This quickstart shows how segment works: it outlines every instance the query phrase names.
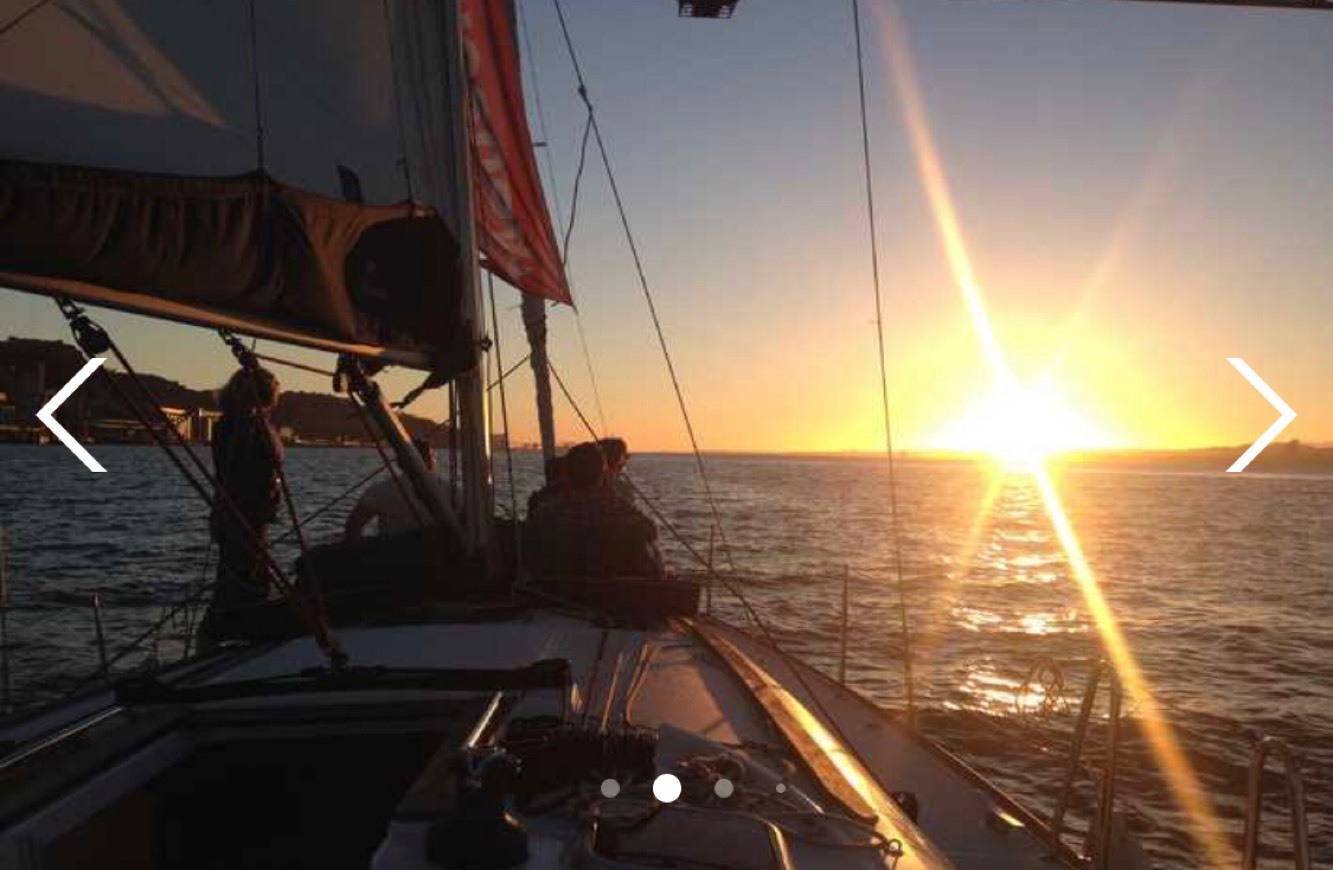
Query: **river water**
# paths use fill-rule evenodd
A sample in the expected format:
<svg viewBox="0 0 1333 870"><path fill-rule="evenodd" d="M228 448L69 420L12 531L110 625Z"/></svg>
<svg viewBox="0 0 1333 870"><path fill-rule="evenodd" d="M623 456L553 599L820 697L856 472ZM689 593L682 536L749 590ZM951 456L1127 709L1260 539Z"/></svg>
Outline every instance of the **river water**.
<svg viewBox="0 0 1333 870"><path fill-rule="evenodd" d="M1302 753L1316 866L1333 866L1333 477L1082 470L1059 472L1053 483L1095 582L1152 697L1127 699L1128 730L1118 789L1159 867L1199 866L1189 828L1142 723L1154 715L1165 719L1230 843L1238 843L1250 727L1285 738ZM1058 790L1078 704L1090 665L1104 654L1107 620L1092 619L1087 579L1081 584L1033 477L962 464L898 463L896 474L905 590L920 727L1038 811L1048 812ZM97 667L90 597L100 593L112 651L149 625L204 575L207 541L203 511L164 457L150 448L102 446L95 451L109 473L91 475L62 449L0 445L0 523L6 527L10 583L9 640L15 697L22 703L48 699ZM745 593L783 647L830 673L837 671L843 583L850 587L848 682L886 707L903 706L902 637L889 499L889 467L882 459L708 457L723 533L711 535L715 562L733 563ZM642 454L630 464L636 482L696 552L708 554L712 515L691 457ZM301 513L308 515L377 467L374 450L290 450L289 475ZM1265 822L1266 867L1290 867L1285 800L1275 773ZM335 538L349 504L342 502L309 526L315 542ZM515 456L520 505L538 479L536 456ZM664 550L680 571L698 567L688 548L664 533ZM1044 703L1033 668L1058 669L1064 686ZM739 622L745 617L721 587L713 596L714 611ZM499 463L500 506L508 506L507 470ZM1086 808L1094 786L1080 785L1080 808Z"/></svg>

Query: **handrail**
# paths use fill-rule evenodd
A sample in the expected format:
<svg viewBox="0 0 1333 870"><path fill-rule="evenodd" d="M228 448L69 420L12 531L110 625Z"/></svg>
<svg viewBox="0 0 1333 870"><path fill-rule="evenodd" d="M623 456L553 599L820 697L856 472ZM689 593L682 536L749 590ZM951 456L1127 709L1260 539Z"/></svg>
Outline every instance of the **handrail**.
<svg viewBox="0 0 1333 870"><path fill-rule="evenodd" d="M1123 697L1123 688L1115 672L1102 660L1093 665L1084 693L1071 745L1069 764L1050 825L1050 834L1053 841L1059 843L1081 760L1092 712L1103 674L1108 675L1110 688L1109 703L1109 730L1105 768L1101 782L1099 802L1090 832L1089 841L1093 870L1106 870L1109 866L1115 791L1115 780L1120 737L1120 722Z"/></svg>
<svg viewBox="0 0 1333 870"><path fill-rule="evenodd" d="M1269 754L1277 754L1282 758L1285 770L1285 783L1290 805L1294 861L1296 870L1311 870L1311 864L1303 782L1300 772L1298 755L1283 739L1264 735L1257 731L1253 733L1254 742L1249 769L1243 847L1242 870L1256 870L1263 795L1263 776Z"/></svg>

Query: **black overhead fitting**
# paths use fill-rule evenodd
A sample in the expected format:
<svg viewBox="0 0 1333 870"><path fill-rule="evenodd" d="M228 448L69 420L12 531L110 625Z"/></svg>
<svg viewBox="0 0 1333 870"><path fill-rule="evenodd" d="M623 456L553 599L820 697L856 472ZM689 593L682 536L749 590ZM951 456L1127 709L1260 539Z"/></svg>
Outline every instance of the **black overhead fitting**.
<svg viewBox="0 0 1333 870"><path fill-rule="evenodd" d="M730 18L733 14L739 0L678 0L680 17L705 18Z"/></svg>
<svg viewBox="0 0 1333 870"><path fill-rule="evenodd" d="M1260 7L1301 10L1316 10L1333 11L1333 0L1129 0L1129 2L1151 2L1209 6L1237 6Z"/></svg>
<svg viewBox="0 0 1333 870"><path fill-rule="evenodd" d="M1333 0L1146 0L1146 2L1159 2L1217 6L1242 6L1333 11ZM680 17L701 18L731 18L740 0L677 0Z"/></svg>

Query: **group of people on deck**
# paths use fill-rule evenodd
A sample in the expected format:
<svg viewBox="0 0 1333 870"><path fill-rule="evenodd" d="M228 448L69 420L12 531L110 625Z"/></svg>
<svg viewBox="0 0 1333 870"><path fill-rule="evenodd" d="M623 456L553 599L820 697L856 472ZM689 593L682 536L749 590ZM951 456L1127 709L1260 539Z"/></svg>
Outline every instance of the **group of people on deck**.
<svg viewBox="0 0 1333 870"><path fill-rule="evenodd" d="M575 445L565 456L552 458L546 465L547 484L531 496L528 505L527 556L538 573L603 576L644 576L662 578L665 572L657 544L657 526L635 506L634 490L624 472L629 456L626 443L617 437Z"/></svg>
<svg viewBox="0 0 1333 870"><path fill-rule="evenodd" d="M283 447L270 418L280 396L279 380L265 368L255 367L236 372L219 393L220 416L211 443L216 489L210 527L218 552L217 578L213 598L198 631L203 645L232 634L229 624L247 609L266 603L272 576L268 526L278 521L282 504ZM546 484L529 499L524 559L538 574L664 577L655 524L636 507L633 487L623 472L630 455L623 439L610 438L578 445L546 464ZM428 523L430 515L407 480L386 480L367 489L348 516L343 530L346 540L358 539L369 524L377 520L379 534L408 530ZM434 453L428 442L414 442L433 477L436 467ZM435 480L443 493L446 484Z"/></svg>

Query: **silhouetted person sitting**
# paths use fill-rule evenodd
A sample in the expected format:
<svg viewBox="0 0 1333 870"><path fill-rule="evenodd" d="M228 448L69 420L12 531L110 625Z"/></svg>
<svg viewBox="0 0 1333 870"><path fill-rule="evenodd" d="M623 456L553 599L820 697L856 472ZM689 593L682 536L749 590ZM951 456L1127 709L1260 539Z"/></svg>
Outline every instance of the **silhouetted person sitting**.
<svg viewBox="0 0 1333 870"><path fill-rule="evenodd" d="M567 457L555 456L545 462L545 484L538 490L532 493L529 498L527 515L530 520L534 517L542 503L564 492L568 488L567 469Z"/></svg>
<svg viewBox="0 0 1333 870"><path fill-rule="evenodd" d="M383 535L419 528L431 524L431 512L421 501L411 483L402 473L396 477L381 481L367 488L351 511L344 525L344 540L355 540L361 537L366 526L373 520L378 520L378 534ZM434 449L423 439L414 439L413 444L421 456L435 486L444 493L445 484L436 477L437 464Z"/></svg>
<svg viewBox="0 0 1333 870"><path fill-rule="evenodd" d="M609 437L597 442L606 463L606 484L620 495L623 499L631 504L635 504L635 492L633 487L624 475L624 471L630 457L626 441L617 437Z"/></svg>
<svg viewBox="0 0 1333 870"><path fill-rule="evenodd" d="M607 486L602 450L595 443L577 445L566 455L568 487L538 504L535 516L531 517L530 554L539 573L605 577L616 576L643 576L661 578L664 572L656 544L657 530L653 522Z"/></svg>
<svg viewBox="0 0 1333 870"><path fill-rule="evenodd" d="M218 394L222 414L214 427L211 449L216 482L215 505L209 524L219 550L216 585L210 605L198 629L201 646L205 648L232 634L231 624L248 609L266 602L272 573L266 555L269 549L268 526L276 520L282 496L279 480L283 450L269 415L277 403L280 390L277 378L267 370L259 367L251 371L237 370Z"/></svg>

